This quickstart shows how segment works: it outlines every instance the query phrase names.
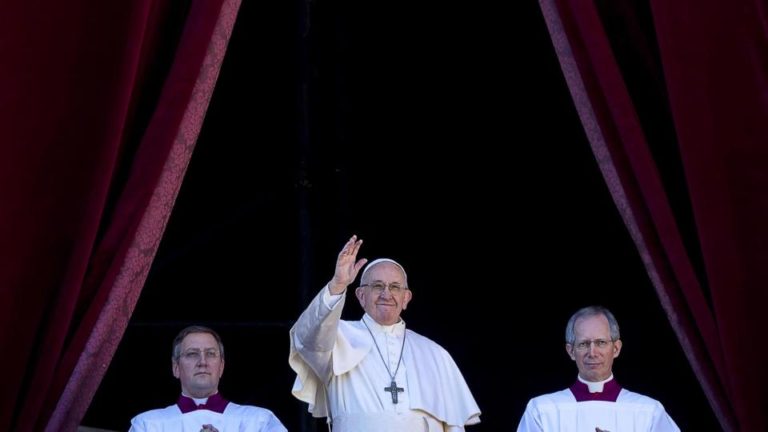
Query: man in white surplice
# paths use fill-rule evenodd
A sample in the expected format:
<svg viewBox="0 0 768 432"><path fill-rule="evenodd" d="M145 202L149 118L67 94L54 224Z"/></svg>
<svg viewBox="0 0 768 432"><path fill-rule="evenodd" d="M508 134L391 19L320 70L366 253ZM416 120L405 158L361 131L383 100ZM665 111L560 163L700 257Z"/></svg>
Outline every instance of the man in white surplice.
<svg viewBox="0 0 768 432"><path fill-rule="evenodd" d="M132 419L129 432L162 432L166 431L217 432L288 432L271 410L251 405L240 405L224 399L218 392L218 384L224 370L225 362L224 344L217 332L207 327L194 325L184 328L173 341L171 362L173 375L181 382L181 393L175 405L143 412Z"/></svg>
<svg viewBox="0 0 768 432"><path fill-rule="evenodd" d="M390 259L377 259L366 266L355 294L366 313L360 321L340 320L347 287L352 284L367 260L356 258L362 241L353 235L339 253L333 278L314 299L290 331L291 352L289 362L297 376L293 389L294 396L308 404L313 417L327 417L334 432L368 432L463 431L464 426L479 423L480 411L457 366L447 351L434 342L408 329L400 316L412 297L402 265Z"/></svg>
<svg viewBox="0 0 768 432"><path fill-rule="evenodd" d="M579 373L576 381L570 388L536 397L529 401L518 428L518 432L680 432L679 428L667 413L661 403L649 397L623 389L613 377L612 368L613 361L619 355L622 345L618 324L614 316L608 309L598 306L590 306L581 309L572 315L566 327L566 352L576 363Z"/></svg>

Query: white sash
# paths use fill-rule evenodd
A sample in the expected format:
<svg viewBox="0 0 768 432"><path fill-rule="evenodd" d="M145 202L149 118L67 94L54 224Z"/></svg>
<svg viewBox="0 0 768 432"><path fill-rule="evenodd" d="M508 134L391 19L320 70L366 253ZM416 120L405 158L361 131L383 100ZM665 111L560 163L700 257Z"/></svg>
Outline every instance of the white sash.
<svg viewBox="0 0 768 432"><path fill-rule="evenodd" d="M363 414L347 414L334 417L332 428L333 432L443 432L442 424L432 417L424 416L412 413L406 413L394 415L391 413L365 413Z"/></svg>

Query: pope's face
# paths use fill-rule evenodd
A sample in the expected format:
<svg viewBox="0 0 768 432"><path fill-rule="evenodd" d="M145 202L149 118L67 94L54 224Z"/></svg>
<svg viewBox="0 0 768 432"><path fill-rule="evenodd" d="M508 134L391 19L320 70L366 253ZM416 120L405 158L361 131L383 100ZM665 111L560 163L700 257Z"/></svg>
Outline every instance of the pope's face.
<svg viewBox="0 0 768 432"><path fill-rule="evenodd" d="M400 267L393 263L384 261L369 268L365 275L365 280L361 281L362 285L357 288L355 294L364 310L378 323L382 325L389 325L397 323L400 319L401 312L406 309L408 303L412 297L412 293L407 287L405 277ZM385 285L384 289L380 291L374 288L378 285ZM392 289L400 286L401 290Z"/></svg>
<svg viewBox="0 0 768 432"><path fill-rule="evenodd" d="M180 345L180 356L172 362L173 375L180 380L183 393L191 397L200 398L205 398L217 392L219 381L224 369L224 364L218 344L214 336L208 333L191 333L184 338Z"/></svg>
<svg viewBox="0 0 768 432"><path fill-rule="evenodd" d="M570 357L576 362L579 372L579 376L586 381L595 382L602 381L610 377L612 373L612 365L615 358L619 355L621 348L621 340L611 341L610 330L608 320L603 314L579 318L574 325L575 340L574 344L566 344L566 349ZM606 346L600 347L601 343Z"/></svg>

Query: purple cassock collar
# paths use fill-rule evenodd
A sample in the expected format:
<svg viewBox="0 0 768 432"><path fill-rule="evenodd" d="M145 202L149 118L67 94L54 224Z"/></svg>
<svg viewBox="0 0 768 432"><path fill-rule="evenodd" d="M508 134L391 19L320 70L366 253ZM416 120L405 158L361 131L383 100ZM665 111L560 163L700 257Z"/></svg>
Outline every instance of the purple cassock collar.
<svg viewBox="0 0 768 432"><path fill-rule="evenodd" d="M182 395L178 398L177 404L183 414L200 409L204 409L219 413L223 413L229 402L222 397L217 393L210 396L205 404L197 405L193 399Z"/></svg>
<svg viewBox="0 0 768 432"><path fill-rule="evenodd" d="M621 390L621 388L614 378L609 381L604 383L603 390L602 392L590 393L587 385L577 379L577 381L569 388L578 402L593 401L603 401L616 402L616 401Z"/></svg>

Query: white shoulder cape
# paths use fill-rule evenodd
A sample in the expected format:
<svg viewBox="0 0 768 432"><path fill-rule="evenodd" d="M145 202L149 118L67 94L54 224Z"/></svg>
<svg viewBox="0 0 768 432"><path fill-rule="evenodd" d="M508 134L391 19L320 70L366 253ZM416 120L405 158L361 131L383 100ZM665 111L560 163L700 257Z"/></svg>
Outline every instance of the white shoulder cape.
<svg viewBox="0 0 768 432"><path fill-rule="evenodd" d="M408 382L419 384L410 386L409 392L410 408L424 411L450 426L460 426L480 423L480 411L466 383L457 366L447 351L433 341L410 330L406 330L405 348L403 356ZM332 371L314 371L302 357L300 343L295 336L295 325L291 332L291 347L289 363L297 375L292 392L299 399L309 404L309 411L316 417L328 417L325 387L319 377L325 375L329 381L334 376L340 376L356 367L373 348L373 341L361 321L350 321L338 320L335 343L330 347ZM305 312L318 317L321 313L312 309L321 307L320 293ZM342 307L335 307L330 314L340 316Z"/></svg>

